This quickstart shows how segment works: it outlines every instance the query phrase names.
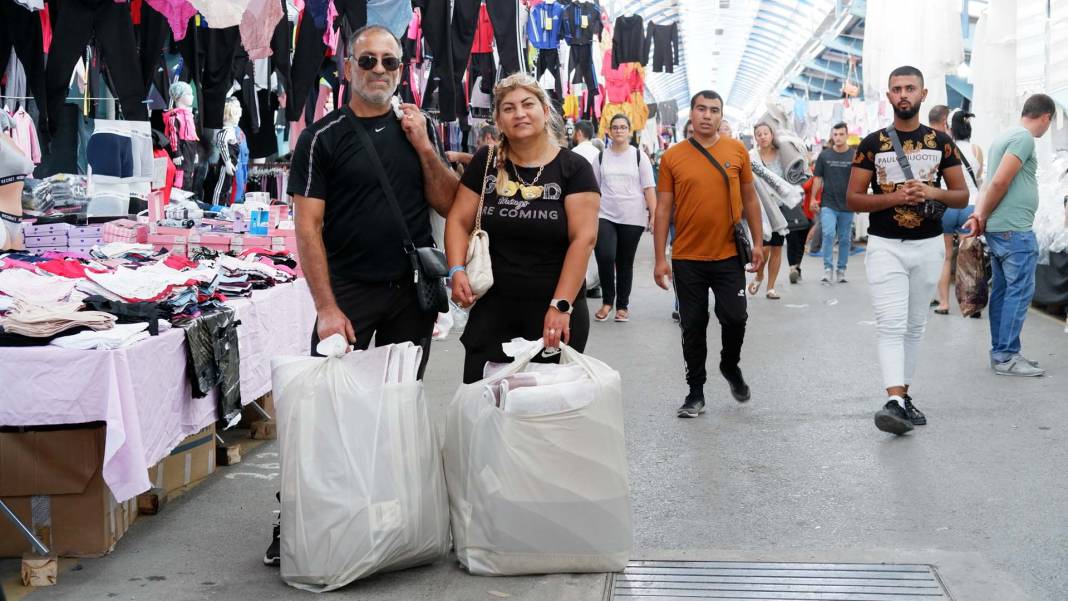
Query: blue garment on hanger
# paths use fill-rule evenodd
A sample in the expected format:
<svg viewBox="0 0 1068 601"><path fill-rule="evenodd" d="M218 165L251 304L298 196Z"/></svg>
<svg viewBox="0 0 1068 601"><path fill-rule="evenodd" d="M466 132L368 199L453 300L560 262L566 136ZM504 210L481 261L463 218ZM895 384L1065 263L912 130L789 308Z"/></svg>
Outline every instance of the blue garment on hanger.
<svg viewBox="0 0 1068 601"><path fill-rule="evenodd" d="M246 136L239 127L235 127L238 141L238 160L234 176L235 180L234 184L235 188L234 204L243 203L245 193L248 179L249 167L248 168L250 154Z"/></svg>
<svg viewBox="0 0 1068 601"><path fill-rule="evenodd" d="M411 0L367 0L367 24L384 26L400 39L405 35L413 14Z"/></svg>

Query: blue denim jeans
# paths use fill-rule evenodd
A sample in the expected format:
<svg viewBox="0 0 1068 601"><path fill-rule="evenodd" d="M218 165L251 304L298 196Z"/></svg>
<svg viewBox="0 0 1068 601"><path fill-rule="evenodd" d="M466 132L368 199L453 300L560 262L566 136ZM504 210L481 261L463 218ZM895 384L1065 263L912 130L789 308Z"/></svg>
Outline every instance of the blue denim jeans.
<svg viewBox="0 0 1068 601"><path fill-rule="evenodd" d="M832 269L834 242L836 234L838 238L838 261L837 269L842 272L846 269L851 247L852 225L855 213L848 211L839 211L824 206L820 210L820 217L822 233L822 250L824 269L828 270Z"/></svg>
<svg viewBox="0 0 1068 601"><path fill-rule="evenodd" d="M989 305L989 317L992 343L991 358L1000 363L1007 361L1021 350L1020 334L1035 290L1035 273L1038 256L1037 240L1033 231L1023 232L986 232L986 239L991 255L991 263L993 279Z"/></svg>

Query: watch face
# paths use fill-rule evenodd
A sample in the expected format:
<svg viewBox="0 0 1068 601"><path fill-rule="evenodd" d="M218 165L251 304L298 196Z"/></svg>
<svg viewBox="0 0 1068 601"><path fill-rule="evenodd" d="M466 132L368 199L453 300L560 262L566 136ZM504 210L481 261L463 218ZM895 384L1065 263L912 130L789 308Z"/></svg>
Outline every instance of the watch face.
<svg viewBox="0 0 1068 601"><path fill-rule="evenodd" d="M565 300L558 300L556 306L559 311L565 313L569 312L570 308L570 303Z"/></svg>

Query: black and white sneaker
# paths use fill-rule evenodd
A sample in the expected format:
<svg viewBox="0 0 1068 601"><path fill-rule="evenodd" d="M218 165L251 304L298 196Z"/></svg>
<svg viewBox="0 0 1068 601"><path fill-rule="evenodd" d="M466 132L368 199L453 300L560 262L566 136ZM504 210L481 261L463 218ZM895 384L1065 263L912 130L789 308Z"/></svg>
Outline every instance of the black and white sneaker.
<svg viewBox="0 0 1068 601"><path fill-rule="evenodd" d="M904 397L904 410L910 422L915 426L922 426L928 424L924 413L915 407L912 403L912 399L907 393Z"/></svg>
<svg viewBox="0 0 1068 601"><path fill-rule="evenodd" d="M695 418L705 411L705 401L702 391L692 391L687 396L682 406L678 410L676 415L680 418Z"/></svg>
<svg viewBox="0 0 1068 601"><path fill-rule="evenodd" d="M914 427L906 412L895 399L890 399L881 410L877 411L874 417L874 423L879 430L897 435L902 435L912 430Z"/></svg>
<svg viewBox="0 0 1068 601"><path fill-rule="evenodd" d="M720 372L729 383L732 395L737 402L748 402L751 398L751 391L744 379L741 371L738 366L728 367L720 363Z"/></svg>
<svg viewBox="0 0 1068 601"><path fill-rule="evenodd" d="M680 323L680 315L678 311L673 311L671 315L672 316L672 320L676 323Z"/></svg>
<svg viewBox="0 0 1068 601"><path fill-rule="evenodd" d="M273 527L272 540L263 558L263 563L268 566L274 566L276 567L280 565L280 525L276 523Z"/></svg>

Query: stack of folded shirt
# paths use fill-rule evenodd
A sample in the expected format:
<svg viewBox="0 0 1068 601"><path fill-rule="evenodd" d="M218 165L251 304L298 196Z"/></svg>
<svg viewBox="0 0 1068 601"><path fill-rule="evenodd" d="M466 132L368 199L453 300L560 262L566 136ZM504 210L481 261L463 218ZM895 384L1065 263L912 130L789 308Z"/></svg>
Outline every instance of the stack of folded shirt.
<svg viewBox="0 0 1068 601"><path fill-rule="evenodd" d="M75 287L76 280L48 275L42 275L20 268L0 269L0 294L32 304L46 304L68 300Z"/></svg>
<svg viewBox="0 0 1068 601"><path fill-rule="evenodd" d="M108 350L126 347L149 338L148 323L142 322L129 324L119 324L108 330L100 331L89 330L68 336L56 338L51 341L50 345L69 349L92 350Z"/></svg>
<svg viewBox="0 0 1068 601"><path fill-rule="evenodd" d="M65 303L56 303L45 305L32 304L24 301L16 301L14 308L0 321L0 325L6 333L39 338L51 337L68 330L84 327L99 331L112 328L116 320L114 315L97 311L80 311L82 306L81 302Z"/></svg>

